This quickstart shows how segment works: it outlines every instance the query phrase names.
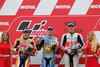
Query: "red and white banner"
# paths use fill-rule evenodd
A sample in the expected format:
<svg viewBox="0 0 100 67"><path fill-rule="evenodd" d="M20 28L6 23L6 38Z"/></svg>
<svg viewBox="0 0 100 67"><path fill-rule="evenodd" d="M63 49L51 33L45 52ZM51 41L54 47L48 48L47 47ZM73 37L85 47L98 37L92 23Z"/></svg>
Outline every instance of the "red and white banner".
<svg viewBox="0 0 100 67"><path fill-rule="evenodd" d="M26 27L28 27L31 31L30 38L31 36L34 40L38 34L41 37L46 34L47 27L50 25L54 27L55 31L54 32L54 36L56 36L61 42L61 37L63 34L68 32L68 30L67 23L71 21L75 23L76 27L75 31L81 34L82 34L85 43L87 38L87 33L90 31L94 30L99 41L100 43L100 36L99 38L100 30L100 1L98 0L0 0L0 36L2 33L2 31L8 31L10 35L10 39L12 44L13 45L16 39L22 36L22 30ZM37 56L31 57L31 66L39 67L41 64L42 55L41 51L43 50L39 51ZM63 58L64 53L62 52L59 53L61 54L56 54L56 67L60 67L62 66L64 67L64 63ZM84 67L85 59L85 54L84 52L80 54L80 67ZM14 65L17 57L17 52L13 54L13 63Z"/></svg>

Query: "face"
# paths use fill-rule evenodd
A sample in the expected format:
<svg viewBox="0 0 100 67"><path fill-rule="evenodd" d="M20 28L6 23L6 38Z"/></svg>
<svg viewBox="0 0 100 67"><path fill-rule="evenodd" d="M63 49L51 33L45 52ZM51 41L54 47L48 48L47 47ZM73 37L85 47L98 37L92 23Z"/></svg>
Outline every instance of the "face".
<svg viewBox="0 0 100 67"><path fill-rule="evenodd" d="M29 37L29 33L28 32L24 32L23 34L23 38L28 38Z"/></svg>
<svg viewBox="0 0 100 67"><path fill-rule="evenodd" d="M88 35L88 40L91 41L93 40L93 35L94 34L90 33Z"/></svg>
<svg viewBox="0 0 100 67"><path fill-rule="evenodd" d="M7 41L8 37L9 36L5 33L4 32L3 37L4 41Z"/></svg>
<svg viewBox="0 0 100 67"><path fill-rule="evenodd" d="M47 29L47 34L51 36L51 34L52 36L54 31L50 29L48 31Z"/></svg>
<svg viewBox="0 0 100 67"><path fill-rule="evenodd" d="M71 26L69 27L68 28L68 29L70 33L74 33L75 31L75 27Z"/></svg>

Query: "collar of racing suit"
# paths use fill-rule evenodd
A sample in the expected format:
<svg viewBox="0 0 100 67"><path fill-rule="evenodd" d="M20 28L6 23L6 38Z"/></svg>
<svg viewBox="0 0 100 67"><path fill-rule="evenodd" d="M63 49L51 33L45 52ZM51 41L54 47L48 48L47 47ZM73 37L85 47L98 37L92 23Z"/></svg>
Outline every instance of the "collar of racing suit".
<svg viewBox="0 0 100 67"><path fill-rule="evenodd" d="M24 37L23 38L25 41L30 38L24 38Z"/></svg>
<svg viewBox="0 0 100 67"><path fill-rule="evenodd" d="M68 32L72 35L76 32L70 33L72 32Z"/></svg>

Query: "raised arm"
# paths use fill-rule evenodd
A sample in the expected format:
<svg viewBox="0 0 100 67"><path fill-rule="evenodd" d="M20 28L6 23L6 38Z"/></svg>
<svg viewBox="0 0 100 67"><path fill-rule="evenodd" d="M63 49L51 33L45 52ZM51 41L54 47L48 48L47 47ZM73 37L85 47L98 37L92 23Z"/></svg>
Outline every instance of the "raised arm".
<svg viewBox="0 0 100 67"><path fill-rule="evenodd" d="M14 52L18 51L20 42L20 38L19 38L17 39L16 39L15 43L12 49L13 53Z"/></svg>
<svg viewBox="0 0 100 67"><path fill-rule="evenodd" d="M44 44L44 40L45 39L41 38L41 42L40 43L38 42L36 43L36 47L38 51L41 50L41 49Z"/></svg>
<svg viewBox="0 0 100 67"><path fill-rule="evenodd" d="M55 43L52 47L53 50L55 50L55 53L59 53L60 52L59 47L59 41L56 37Z"/></svg>

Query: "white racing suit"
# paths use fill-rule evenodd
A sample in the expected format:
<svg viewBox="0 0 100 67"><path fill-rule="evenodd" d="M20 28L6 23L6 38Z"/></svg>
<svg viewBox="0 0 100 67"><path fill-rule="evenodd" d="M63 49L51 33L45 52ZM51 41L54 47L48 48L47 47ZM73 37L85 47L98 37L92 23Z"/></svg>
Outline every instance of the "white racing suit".
<svg viewBox="0 0 100 67"><path fill-rule="evenodd" d="M72 47L72 44L77 42L78 43L81 45L80 48L84 45L83 39L81 35L77 33L71 33L73 34L69 33L67 33L62 36L61 45L66 51L64 55L65 63L65 67L71 67L72 64L73 66L74 67L79 67L79 56L77 52L73 54L69 54L68 55L67 50Z"/></svg>

